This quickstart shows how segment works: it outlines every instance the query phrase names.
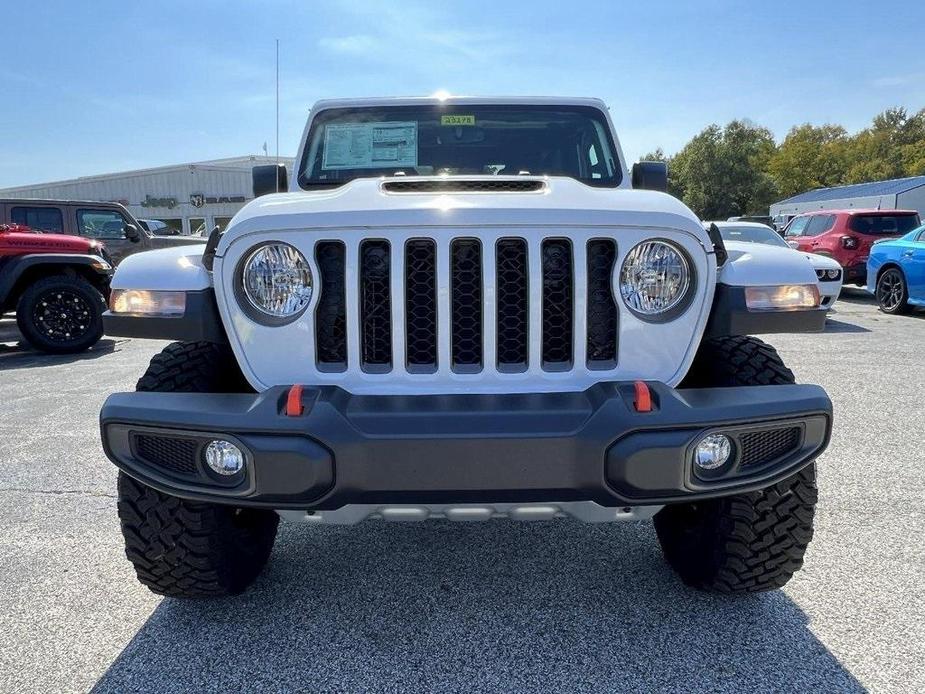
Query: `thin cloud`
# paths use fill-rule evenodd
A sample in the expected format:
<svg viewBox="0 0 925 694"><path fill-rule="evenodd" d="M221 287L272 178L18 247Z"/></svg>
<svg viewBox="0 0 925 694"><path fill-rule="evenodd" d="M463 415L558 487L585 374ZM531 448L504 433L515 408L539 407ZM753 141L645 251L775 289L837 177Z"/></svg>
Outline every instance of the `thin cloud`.
<svg viewBox="0 0 925 694"><path fill-rule="evenodd" d="M356 55L363 55L371 53L375 51L380 47L380 43L375 37L365 34L356 34L347 36L335 37L322 37L319 41L319 46L323 49L341 54Z"/></svg>

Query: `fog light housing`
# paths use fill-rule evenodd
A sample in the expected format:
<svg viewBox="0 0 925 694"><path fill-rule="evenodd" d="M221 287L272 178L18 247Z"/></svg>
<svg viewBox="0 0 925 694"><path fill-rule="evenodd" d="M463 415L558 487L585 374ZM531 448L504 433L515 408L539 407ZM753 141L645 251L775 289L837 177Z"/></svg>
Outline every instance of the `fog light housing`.
<svg viewBox="0 0 925 694"><path fill-rule="evenodd" d="M222 440L213 440L205 448L205 462L213 472L223 476L232 476L237 474L243 469L245 460L244 455L240 448L228 441Z"/></svg>
<svg viewBox="0 0 925 694"><path fill-rule="evenodd" d="M694 463L700 470L711 471L721 467L732 457L732 443L727 435L719 434L709 434L698 443L694 455Z"/></svg>

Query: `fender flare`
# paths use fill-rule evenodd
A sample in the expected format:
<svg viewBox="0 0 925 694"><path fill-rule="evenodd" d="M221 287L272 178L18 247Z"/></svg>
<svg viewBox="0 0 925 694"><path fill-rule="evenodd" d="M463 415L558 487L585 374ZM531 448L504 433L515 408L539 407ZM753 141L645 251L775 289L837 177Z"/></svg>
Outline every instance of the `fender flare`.
<svg viewBox="0 0 925 694"><path fill-rule="evenodd" d="M85 275L90 274L91 281L96 280L95 284L100 288L107 289L114 270L109 262L99 256L86 254L52 253L35 253L11 257L0 267L0 307L5 305L17 284L24 274L35 267L48 266L53 266L57 269L62 269L80 267Z"/></svg>

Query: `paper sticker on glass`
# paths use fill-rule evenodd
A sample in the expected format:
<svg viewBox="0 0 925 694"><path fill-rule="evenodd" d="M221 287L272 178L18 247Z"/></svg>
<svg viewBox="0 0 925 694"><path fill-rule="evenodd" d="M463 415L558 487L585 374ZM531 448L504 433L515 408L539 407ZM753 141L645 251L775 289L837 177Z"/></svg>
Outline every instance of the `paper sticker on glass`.
<svg viewBox="0 0 925 694"><path fill-rule="evenodd" d="M328 123L325 129L322 169L332 170L345 169L410 167L417 167L417 121L404 121L399 122L346 123L342 124Z"/></svg>

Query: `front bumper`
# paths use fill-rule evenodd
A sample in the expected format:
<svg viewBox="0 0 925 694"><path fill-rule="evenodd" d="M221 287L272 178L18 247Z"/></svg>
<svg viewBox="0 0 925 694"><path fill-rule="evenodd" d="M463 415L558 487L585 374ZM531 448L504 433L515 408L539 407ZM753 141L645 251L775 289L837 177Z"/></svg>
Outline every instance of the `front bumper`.
<svg viewBox="0 0 925 694"><path fill-rule="evenodd" d="M659 383L649 383L652 411L636 411L634 383L600 383L583 392L506 395L396 396L352 395L337 387L304 388L301 416L286 416L287 387L275 387L261 394L119 393L109 397L101 412L102 443L109 458L126 473L165 493L192 499L272 509L331 510L350 504L411 504L593 501L604 506L642 506L717 497L768 486L805 466L827 447L831 430L831 403L821 387L808 385L676 390ZM692 463L694 445L708 432L724 432L734 440L733 461L719 471L698 476ZM202 463L202 449L215 437L230 440L245 450L246 469L233 479L220 479Z"/></svg>

